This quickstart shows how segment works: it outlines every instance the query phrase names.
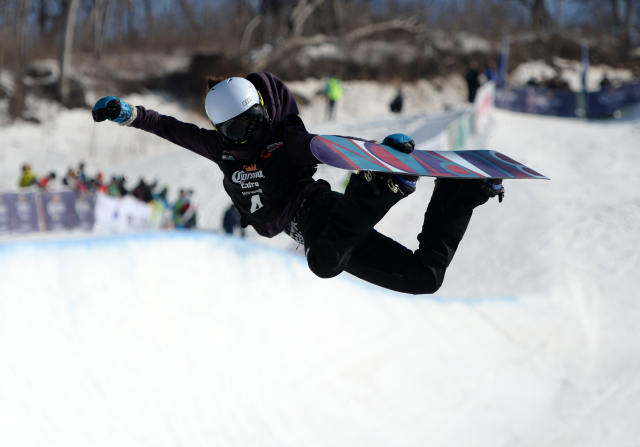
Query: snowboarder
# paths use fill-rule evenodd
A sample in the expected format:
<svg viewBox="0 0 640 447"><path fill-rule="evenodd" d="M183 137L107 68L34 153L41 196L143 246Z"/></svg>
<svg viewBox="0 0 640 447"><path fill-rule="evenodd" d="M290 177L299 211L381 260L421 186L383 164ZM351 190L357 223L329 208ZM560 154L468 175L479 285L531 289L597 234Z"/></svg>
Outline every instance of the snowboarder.
<svg viewBox="0 0 640 447"><path fill-rule="evenodd" d="M201 155L217 164L224 176L223 186L241 215L244 225L252 225L261 236L271 237L284 232L303 245L309 268L319 277L328 278L346 271L368 282L397 291L414 294L433 293L441 286L447 268L469 223L473 209L498 193L501 186L478 180L437 180L418 239L420 247L414 252L373 229L392 206L415 190L417 178L366 171L352 174L344 194L332 191L327 181L313 178L318 162L310 151L310 141L315 136L306 130L293 95L282 81L271 73L253 73L243 77L233 77L217 82L210 79L204 107L214 129L205 129L139 106L133 106L114 96L101 97L92 110L94 121L108 120L150 132ZM383 142L402 152L413 151L414 141L406 135L394 133Z"/></svg>

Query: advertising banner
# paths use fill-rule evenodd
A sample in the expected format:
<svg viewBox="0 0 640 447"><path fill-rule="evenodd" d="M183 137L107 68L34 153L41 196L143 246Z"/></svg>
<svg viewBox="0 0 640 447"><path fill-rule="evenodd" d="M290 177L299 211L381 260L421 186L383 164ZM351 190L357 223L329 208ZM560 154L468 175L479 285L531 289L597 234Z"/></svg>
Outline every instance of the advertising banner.
<svg viewBox="0 0 640 447"><path fill-rule="evenodd" d="M612 87L593 92L587 92L586 97L589 116L598 118L614 116L621 109L630 105L640 103L640 83L634 83L616 87Z"/></svg>
<svg viewBox="0 0 640 447"><path fill-rule="evenodd" d="M478 133L482 134L486 132L490 123L491 115L494 107L495 89L495 84L492 82L487 82L480 87L477 92L474 104L474 133Z"/></svg>
<svg viewBox="0 0 640 447"><path fill-rule="evenodd" d="M497 89L495 93L495 105L499 108L528 113L569 117L584 116L584 109L586 105L586 116L590 118L599 118L615 116L616 112L628 106L640 103L640 83L635 83L609 88L584 94L565 90L536 87L509 87ZM584 95L587 104L581 105L580 101Z"/></svg>
<svg viewBox="0 0 640 447"><path fill-rule="evenodd" d="M27 192L25 193L10 193L4 194L3 201L7 204L10 218L10 231L13 233L21 233L36 232L40 230L37 201L35 192Z"/></svg>
<svg viewBox="0 0 640 447"><path fill-rule="evenodd" d="M94 227L96 231L119 232L124 232L145 229L150 227L151 213L151 206L131 197L114 198L103 194L96 195L95 210L95 225Z"/></svg>
<svg viewBox="0 0 640 447"><path fill-rule="evenodd" d="M553 89L534 87L509 87L497 90L495 96L495 107L516 111L545 115L572 117L577 116L577 94L568 90Z"/></svg>
<svg viewBox="0 0 640 447"><path fill-rule="evenodd" d="M96 193L75 193L75 210L78 217L78 227L83 230L90 230L94 227L95 217L94 213L96 196Z"/></svg>
<svg viewBox="0 0 640 447"><path fill-rule="evenodd" d="M15 207L10 207L11 202L9 198L6 198L7 194L0 194L0 235L8 234L11 230L11 219L15 212Z"/></svg>
<svg viewBox="0 0 640 447"><path fill-rule="evenodd" d="M73 229L79 227L79 218L75 208L75 193L71 191L64 191L60 192L43 192L40 197L42 205L43 217L43 229L46 231L56 231Z"/></svg>

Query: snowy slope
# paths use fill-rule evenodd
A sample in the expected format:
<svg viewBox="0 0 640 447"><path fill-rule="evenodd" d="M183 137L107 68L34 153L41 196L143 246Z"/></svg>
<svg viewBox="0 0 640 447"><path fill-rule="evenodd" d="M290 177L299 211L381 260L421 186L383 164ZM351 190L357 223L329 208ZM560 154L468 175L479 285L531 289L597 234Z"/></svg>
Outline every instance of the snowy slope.
<svg viewBox="0 0 640 447"><path fill-rule="evenodd" d="M640 410L640 353L636 270L639 263L640 176L633 167L640 163L640 121L632 117L619 121L581 121L497 112L487 144L550 176L551 181L509 181L505 203L492 202L478 209L437 296L412 298L377 289L344 275L334 280L317 280L307 271L302 255L279 250L294 245L286 239L237 241L209 234L125 236L32 242L4 242L0 248L0 419L8 422L0 432L0 445L325 445L635 446L640 436L636 421ZM93 125L88 118L71 112L57 118L49 131L20 128L7 131L13 142L2 154L3 180L18 152L31 156L24 142L68 141L78 143L46 152L34 163L84 157L90 128L93 156L112 169L158 177L173 185L189 180L212 224L226 199L219 191L220 177L212 163L135 130ZM433 182L423 178L417 193L397 204L378 228L413 248ZM310 123L310 131L379 137L407 126L409 117L386 117L381 120L345 120L338 123ZM321 170L338 188L343 173Z"/></svg>

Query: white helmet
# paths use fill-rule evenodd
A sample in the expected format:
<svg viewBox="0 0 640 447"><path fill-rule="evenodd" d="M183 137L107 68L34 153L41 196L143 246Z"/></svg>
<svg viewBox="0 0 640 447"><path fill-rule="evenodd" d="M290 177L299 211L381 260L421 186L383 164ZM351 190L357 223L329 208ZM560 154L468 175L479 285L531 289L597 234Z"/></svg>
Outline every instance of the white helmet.
<svg viewBox="0 0 640 447"><path fill-rule="evenodd" d="M206 95L205 104L205 109L208 116L212 123L216 125L224 122L243 113L253 106L260 103L260 96L257 90L253 84L245 78L237 77L231 77L220 82L213 86Z"/></svg>
<svg viewBox="0 0 640 447"><path fill-rule="evenodd" d="M245 78L233 77L224 80L213 86L206 95L205 104L206 113L214 126L227 140L235 144L252 144L261 140L269 124L269 116L258 91L252 83Z"/></svg>

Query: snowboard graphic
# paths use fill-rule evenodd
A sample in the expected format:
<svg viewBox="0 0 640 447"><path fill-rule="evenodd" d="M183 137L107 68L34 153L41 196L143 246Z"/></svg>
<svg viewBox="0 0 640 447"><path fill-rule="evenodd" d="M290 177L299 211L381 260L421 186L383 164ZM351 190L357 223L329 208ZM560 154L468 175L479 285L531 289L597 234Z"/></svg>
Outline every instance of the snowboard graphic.
<svg viewBox="0 0 640 447"><path fill-rule="evenodd" d="M351 138L329 135L318 135L312 139L311 146L312 152L318 160L326 164L343 169L401 173L434 177L479 179L483 178L506 179L548 179L547 177L499 152L488 150L469 150L447 151L414 150L411 154L402 153L382 144Z"/></svg>

